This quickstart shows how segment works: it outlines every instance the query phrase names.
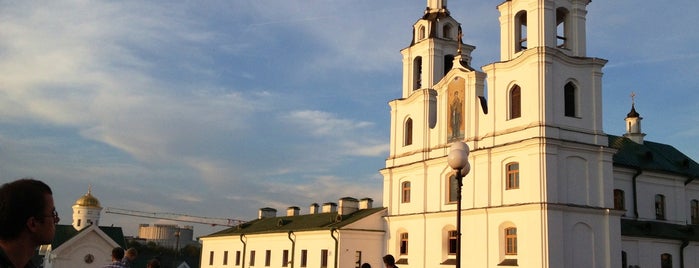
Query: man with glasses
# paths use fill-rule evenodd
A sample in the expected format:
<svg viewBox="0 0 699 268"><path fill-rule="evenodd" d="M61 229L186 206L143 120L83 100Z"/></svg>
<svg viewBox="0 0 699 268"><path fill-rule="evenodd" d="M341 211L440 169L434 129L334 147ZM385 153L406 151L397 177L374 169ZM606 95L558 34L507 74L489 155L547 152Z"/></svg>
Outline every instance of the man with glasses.
<svg viewBox="0 0 699 268"><path fill-rule="evenodd" d="M27 268L36 267L31 261L37 247L44 244L52 243L55 233L57 224L60 220L55 208L51 188L43 182L29 178L26 178L3 184L0 188L0 268Z"/></svg>

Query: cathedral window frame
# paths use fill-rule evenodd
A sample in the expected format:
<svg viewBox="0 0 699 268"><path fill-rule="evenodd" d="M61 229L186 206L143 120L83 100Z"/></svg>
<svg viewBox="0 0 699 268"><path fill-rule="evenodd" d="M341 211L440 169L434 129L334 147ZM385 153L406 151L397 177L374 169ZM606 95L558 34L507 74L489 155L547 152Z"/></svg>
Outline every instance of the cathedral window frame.
<svg viewBox="0 0 699 268"><path fill-rule="evenodd" d="M522 116L522 103L521 99L522 95L522 90L520 86L515 83L508 92L508 120L519 118Z"/></svg>
<svg viewBox="0 0 699 268"><path fill-rule="evenodd" d="M426 38L426 27L424 25L420 25L417 30L418 41L422 40Z"/></svg>
<svg viewBox="0 0 699 268"><path fill-rule="evenodd" d="M456 255L458 247L457 245L458 241L458 231L454 229L447 229L445 238L446 244L446 251L447 255Z"/></svg>
<svg viewBox="0 0 699 268"><path fill-rule="evenodd" d="M577 85L571 81L568 81L564 86L564 91L563 89L564 95L564 115L567 117L578 117L579 112L578 109L580 107L579 100L579 90Z"/></svg>
<svg viewBox="0 0 699 268"><path fill-rule="evenodd" d="M456 204L458 201L457 190L458 192L458 182L456 178L456 173L454 172L450 172L446 179L446 200L448 204Z"/></svg>
<svg viewBox="0 0 699 268"><path fill-rule="evenodd" d="M655 218L658 220L666 220L666 200L664 195L660 194L656 194L655 197Z"/></svg>
<svg viewBox="0 0 699 268"><path fill-rule="evenodd" d="M563 7L556 8L556 45L558 48L569 49L570 40L570 12L567 8Z"/></svg>
<svg viewBox="0 0 699 268"><path fill-rule="evenodd" d="M505 165L505 188L506 190L510 190L519 189L520 187L520 173L519 162L510 162Z"/></svg>
<svg viewBox="0 0 699 268"><path fill-rule="evenodd" d="M503 232L504 238L504 248L503 248L505 256L516 256L518 253L517 244L518 246L517 233L517 227L515 226L509 226L511 227L504 228Z"/></svg>
<svg viewBox="0 0 699 268"><path fill-rule="evenodd" d="M416 56L413 60L413 90L417 90L421 88L422 86L422 78L423 60L421 56Z"/></svg>
<svg viewBox="0 0 699 268"><path fill-rule="evenodd" d="M515 14L514 18L515 26L515 52L519 52L527 49L527 10L521 10Z"/></svg>
<svg viewBox="0 0 699 268"><path fill-rule="evenodd" d="M453 63L455 58L455 56L451 54L448 54L444 56L444 68L443 72L445 76L453 67Z"/></svg>
<svg viewBox="0 0 699 268"><path fill-rule="evenodd" d="M661 268L672 268L673 266L672 254L666 253L664 253L660 255Z"/></svg>
<svg viewBox="0 0 699 268"><path fill-rule="evenodd" d="M410 203L411 197L411 182L409 181L405 181L401 183L401 203Z"/></svg>
<svg viewBox="0 0 699 268"><path fill-rule="evenodd" d="M613 190L614 200L614 209L617 210L626 210L625 201L625 193L623 190L619 189L615 189Z"/></svg>
<svg viewBox="0 0 699 268"><path fill-rule="evenodd" d="M452 35L452 30L454 27L449 23L445 23L442 27L442 36L444 39L453 40L454 38L453 33Z"/></svg>
<svg viewBox="0 0 699 268"><path fill-rule="evenodd" d="M404 124L404 132L403 146L408 146L413 144L413 129L414 131L413 125L413 121L411 117L407 117Z"/></svg>
<svg viewBox="0 0 699 268"><path fill-rule="evenodd" d="M398 249L399 255L408 255L409 251L409 233L406 231L399 233L399 245L398 243L399 251Z"/></svg>
<svg viewBox="0 0 699 268"><path fill-rule="evenodd" d="M699 224L699 200L695 199L694 199L690 201L690 224L696 225Z"/></svg>

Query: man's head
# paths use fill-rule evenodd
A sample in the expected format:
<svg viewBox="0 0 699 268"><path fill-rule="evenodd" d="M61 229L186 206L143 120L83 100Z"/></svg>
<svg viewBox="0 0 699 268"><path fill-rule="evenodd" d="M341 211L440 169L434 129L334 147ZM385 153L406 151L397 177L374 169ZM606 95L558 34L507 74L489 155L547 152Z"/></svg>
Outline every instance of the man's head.
<svg viewBox="0 0 699 268"><path fill-rule="evenodd" d="M391 267L395 266L395 260L393 256L389 254L383 257L383 261L385 265Z"/></svg>
<svg viewBox="0 0 699 268"><path fill-rule="evenodd" d="M133 262L136 258L138 254L137 255L137 250L134 248L130 248L126 251L125 255L127 259L131 262Z"/></svg>
<svg viewBox="0 0 699 268"><path fill-rule="evenodd" d="M119 247L114 247L112 251L112 260L121 260L123 257L124 259L125 252L123 248Z"/></svg>
<svg viewBox="0 0 699 268"><path fill-rule="evenodd" d="M0 240L9 241L18 239L24 232L28 232L35 245L38 245L51 243L55 234L55 225L59 220L58 216L56 212L50 187L43 182L29 178L26 178L3 184L0 188L0 227Z"/></svg>
<svg viewBox="0 0 699 268"><path fill-rule="evenodd" d="M147 264L147 268L159 268L161 267L160 262L158 259L151 259Z"/></svg>

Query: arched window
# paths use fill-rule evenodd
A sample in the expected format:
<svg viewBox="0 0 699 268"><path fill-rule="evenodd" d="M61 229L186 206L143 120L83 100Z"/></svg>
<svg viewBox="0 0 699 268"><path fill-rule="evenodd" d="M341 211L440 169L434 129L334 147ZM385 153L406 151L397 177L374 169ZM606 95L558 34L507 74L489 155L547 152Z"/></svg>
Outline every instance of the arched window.
<svg viewBox="0 0 699 268"><path fill-rule="evenodd" d="M444 75L445 75L451 70L453 66L454 56L452 55L445 55L444 58Z"/></svg>
<svg viewBox="0 0 699 268"><path fill-rule="evenodd" d="M424 26L420 26L418 32L418 40L420 40L425 39L426 34L426 30Z"/></svg>
<svg viewBox="0 0 699 268"><path fill-rule="evenodd" d="M614 189L614 209L619 210L625 210L625 200L624 191L619 189Z"/></svg>
<svg viewBox="0 0 699 268"><path fill-rule="evenodd" d="M411 183L408 181L402 183L402 197L401 199L402 203L409 203L410 201Z"/></svg>
<svg viewBox="0 0 699 268"><path fill-rule="evenodd" d="M506 168L506 190L515 189L519 189L519 166L518 162L507 163L505 170Z"/></svg>
<svg viewBox="0 0 699 268"><path fill-rule="evenodd" d="M665 210L665 196L660 194L656 194L658 195L655 195L655 211L656 219L660 220L664 220L666 219Z"/></svg>
<svg viewBox="0 0 699 268"><path fill-rule="evenodd" d="M510 90L509 97L510 103L509 107L510 109L509 114L510 118L508 119L513 119L521 117L521 88L517 85L516 85Z"/></svg>
<svg viewBox="0 0 699 268"><path fill-rule="evenodd" d="M667 253L663 253L665 254L661 254L661 268L673 268L672 259L672 255Z"/></svg>
<svg viewBox="0 0 699 268"><path fill-rule="evenodd" d="M695 200L691 200L690 205L691 224L699 224L699 200L693 199Z"/></svg>
<svg viewBox="0 0 699 268"><path fill-rule="evenodd" d="M577 107L576 103L577 90L576 86L571 82L568 82L564 87L564 110L565 116L570 117L575 117L576 115L576 111Z"/></svg>
<svg viewBox="0 0 699 268"><path fill-rule="evenodd" d="M568 25L569 13L567 9L563 8L558 8L556 11L556 26L557 30L556 32L557 48L568 48L568 31L569 33Z"/></svg>
<svg viewBox="0 0 699 268"><path fill-rule="evenodd" d="M405 233L401 233L400 236L400 242L399 251L400 255L407 255L408 253L408 234L407 232Z"/></svg>
<svg viewBox="0 0 699 268"><path fill-rule="evenodd" d="M527 49L527 15L526 11L521 11L515 15L515 23L516 21L515 32L516 36L515 53Z"/></svg>
<svg viewBox="0 0 699 268"><path fill-rule="evenodd" d="M445 24L443 27L443 37L446 39L453 39L452 34L452 26L449 24Z"/></svg>
<svg viewBox="0 0 699 268"><path fill-rule="evenodd" d="M458 190L458 181L457 181L455 173L449 176L448 180L447 199L448 203L456 203L458 200L457 192Z"/></svg>
<svg viewBox="0 0 699 268"><path fill-rule="evenodd" d="M405 123L404 132L404 146L410 145L412 144L413 136L413 120L410 118L408 118Z"/></svg>
<svg viewBox="0 0 699 268"><path fill-rule="evenodd" d="M517 228L515 227L509 227L511 228L506 228L504 231L505 251L505 255L517 255Z"/></svg>
<svg viewBox="0 0 699 268"><path fill-rule="evenodd" d="M414 85L413 89L416 90L421 88L421 84L422 66L422 57L419 56L414 59L413 64L413 75Z"/></svg>

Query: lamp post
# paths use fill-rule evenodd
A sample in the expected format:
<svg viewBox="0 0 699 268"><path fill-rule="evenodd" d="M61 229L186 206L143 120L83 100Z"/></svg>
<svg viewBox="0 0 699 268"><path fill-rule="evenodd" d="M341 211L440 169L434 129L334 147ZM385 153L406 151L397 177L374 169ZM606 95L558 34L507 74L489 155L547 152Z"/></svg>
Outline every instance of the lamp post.
<svg viewBox="0 0 699 268"><path fill-rule="evenodd" d="M458 187L457 190L457 220L456 224L457 232L456 259L456 268L461 268L461 205L462 197L461 193L462 189L462 178L470 172L470 165L468 161L469 149L468 145L461 141L459 141L452 144L447 160L450 167L456 171L455 175Z"/></svg>

